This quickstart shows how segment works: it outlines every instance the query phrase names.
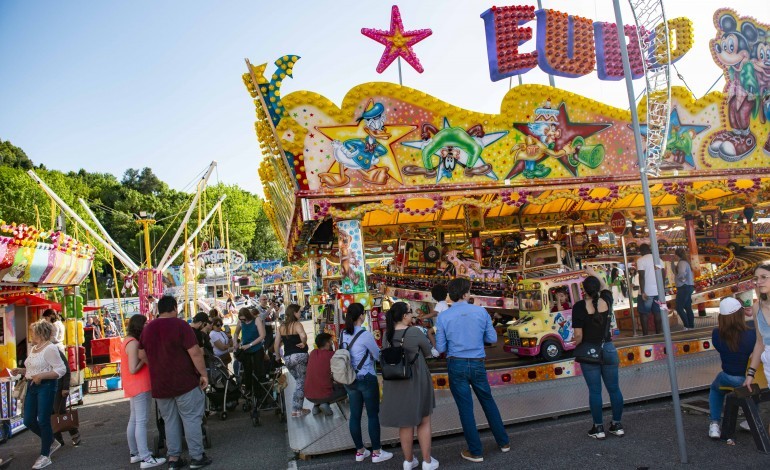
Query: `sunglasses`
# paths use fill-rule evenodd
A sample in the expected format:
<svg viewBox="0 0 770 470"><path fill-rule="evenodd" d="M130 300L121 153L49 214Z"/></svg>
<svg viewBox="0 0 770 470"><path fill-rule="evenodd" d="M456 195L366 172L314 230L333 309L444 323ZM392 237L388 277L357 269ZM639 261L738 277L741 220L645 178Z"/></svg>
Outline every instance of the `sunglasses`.
<svg viewBox="0 0 770 470"><path fill-rule="evenodd" d="M244 321L247 319L244 317L239 317L239 320Z"/></svg>

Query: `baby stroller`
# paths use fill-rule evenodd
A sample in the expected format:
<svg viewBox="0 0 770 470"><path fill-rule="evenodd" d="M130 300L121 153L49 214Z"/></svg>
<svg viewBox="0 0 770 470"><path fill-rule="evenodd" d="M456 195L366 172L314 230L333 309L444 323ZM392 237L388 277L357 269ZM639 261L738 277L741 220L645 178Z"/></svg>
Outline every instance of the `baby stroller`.
<svg viewBox="0 0 770 470"><path fill-rule="evenodd" d="M282 422L285 422L286 416L284 396L284 390L286 387L286 379L284 375L282 365L270 355L265 361L265 368L266 372L264 376L260 377L256 372L253 374L252 389L246 393L247 400L242 407L243 411L251 411L251 416L253 427L260 426L260 412L274 410L276 415L280 416Z"/></svg>
<svg viewBox="0 0 770 470"><path fill-rule="evenodd" d="M207 403L207 412L219 412L221 421L227 419L227 411L233 411L237 406L241 395L239 386L236 377L222 360L214 355L207 354L206 361L209 381L209 385L206 391Z"/></svg>

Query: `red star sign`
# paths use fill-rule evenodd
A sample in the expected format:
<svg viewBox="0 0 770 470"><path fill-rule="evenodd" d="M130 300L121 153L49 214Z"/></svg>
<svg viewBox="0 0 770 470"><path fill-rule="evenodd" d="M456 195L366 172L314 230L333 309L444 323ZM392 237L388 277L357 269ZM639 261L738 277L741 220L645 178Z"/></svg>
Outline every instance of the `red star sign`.
<svg viewBox="0 0 770 470"><path fill-rule="evenodd" d="M401 57L417 71L421 74L424 70L418 58L411 47L426 38L432 34L432 29L423 29L411 31L404 31L401 16L397 5L392 6L391 17L390 30L388 31L366 28L362 28L361 33L366 36L386 46L376 70L378 73L382 73L396 58Z"/></svg>

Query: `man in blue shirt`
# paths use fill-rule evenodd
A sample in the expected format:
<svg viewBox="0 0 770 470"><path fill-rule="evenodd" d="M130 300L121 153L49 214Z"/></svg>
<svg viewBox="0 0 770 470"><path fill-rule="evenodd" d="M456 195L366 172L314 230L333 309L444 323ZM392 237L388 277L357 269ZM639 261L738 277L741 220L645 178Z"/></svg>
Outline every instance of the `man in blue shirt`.
<svg viewBox="0 0 770 470"><path fill-rule="evenodd" d="M467 303L470 296L470 280L462 278L451 280L448 286L449 296L454 303L437 318L436 349L447 354L449 385L457 406L468 449L461 452L463 458L472 462L483 462L482 447L473 412L472 388L483 410L496 441L502 452L510 452L509 438L505 430L499 411L492 395L486 372L484 361L485 357L484 343L496 343L497 337L488 312L482 307Z"/></svg>

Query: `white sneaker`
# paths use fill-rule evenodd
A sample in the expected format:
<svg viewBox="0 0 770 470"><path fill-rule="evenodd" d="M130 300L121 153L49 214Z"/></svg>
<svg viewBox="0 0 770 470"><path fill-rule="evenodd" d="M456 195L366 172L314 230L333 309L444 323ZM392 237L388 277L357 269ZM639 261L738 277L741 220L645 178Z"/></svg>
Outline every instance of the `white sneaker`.
<svg viewBox="0 0 770 470"><path fill-rule="evenodd" d="M142 461L140 467L142 469L153 468L162 465L166 462L166 458L157 458L150 456Z"/></svg>
<svg viewBox="0 0 770 470"><path fill-rule="evenodd" d="M363 453L361 453L357 451L356 454L356 462L361 462L363 461L371 455L371 453L368 449L364 449Z"/></svg>
<svg viewBox="0 0 770 470"><path fill-rule="evenodd" d="M404 461L403 464L403 470L412 470L418 467L419 466L419 462L417 458L413 456L413 457L412 461Z"/></svg>
<svg viewBox="0 0 770 470"><path fill-rule="evenodd" d="M32 469L36 469L35 470L44 468L52 464L52 462L50 458L42 455L40 456L39 456L35 463L32 467Z"/></svg>
<svg viewBox="0 0 770 470"><path fill-rule="evenodd" d="M743 420L739 425L739 428L742 430L750 432L751 431L750 426L747 420Z"/></svg>
<svg viewBox="0 0 770 470"><path fill-rule="evenodd" d="M378 463L383 462L389 460L393 457L393 454L384 450L385 449L380 449L379 453L373 453L372 456L372 462L374 463Z"/></svg>
<svg viewBox="0 0 770 470"><path fill-rule="evenodd" d="M709 431L708 433L710 438L715 439L720 439L721 437L721 432L719 423L713 422L709 424Z"/></svg>
<svg viewBox="0 0 770 470"><path fill-rule="evenodd" d="M49 453L49 458L58 450L62 447L61 443L60 443L55 439L54 439L51 445Z"/></svg>
<svg viewBox="0 0 770 470"><path fill-rule="evenodd" d="M131 454L130 457L130 463L133 464L141 462L143 460L140 456L135 454Z"/></svg>
<svg viewBox="0 0 770 470"><path fill-rule="evenodd" d="M430 463L426 462L423 461L422 466L422 470L434 470L438 468L439 466L439 461L433 457L431 455L431 461Z"/></svg>

